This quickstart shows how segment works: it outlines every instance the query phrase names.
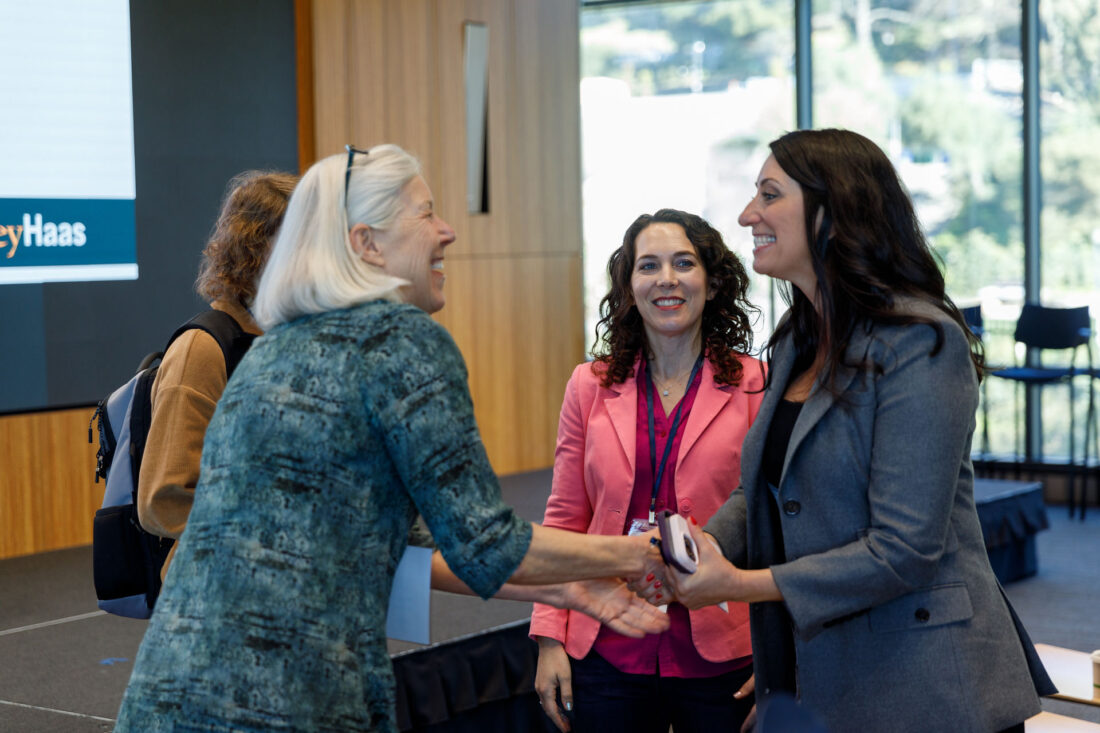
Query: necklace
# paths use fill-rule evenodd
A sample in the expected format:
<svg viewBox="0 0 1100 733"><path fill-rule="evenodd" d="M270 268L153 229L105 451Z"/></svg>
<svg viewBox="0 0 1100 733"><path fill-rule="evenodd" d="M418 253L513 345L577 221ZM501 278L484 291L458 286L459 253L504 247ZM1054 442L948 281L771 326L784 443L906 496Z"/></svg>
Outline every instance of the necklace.
<svg viewBox="0 0 1100 733"><path fill-rule="evenodd" d="M688 370L683 371L676 375L671 379L667 381L662 380L662 384L658 386L663 396L668 397L670 393L670 388L663 385L678 385L679 383L691 369L690 367Z"/></svg>

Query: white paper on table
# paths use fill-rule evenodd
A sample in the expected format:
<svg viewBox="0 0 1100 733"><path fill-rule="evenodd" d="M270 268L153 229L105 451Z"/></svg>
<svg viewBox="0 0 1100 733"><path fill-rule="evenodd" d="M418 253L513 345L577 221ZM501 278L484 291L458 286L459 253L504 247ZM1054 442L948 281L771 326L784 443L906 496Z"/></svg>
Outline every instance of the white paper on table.
<svg viewBox="0 0 1100 733"><path fill-rule="evenodd" d="M430 583L432 549L408 545L397 567L391 592L387 614L386 635L392 639L423 644L430 644Z"/></svg>

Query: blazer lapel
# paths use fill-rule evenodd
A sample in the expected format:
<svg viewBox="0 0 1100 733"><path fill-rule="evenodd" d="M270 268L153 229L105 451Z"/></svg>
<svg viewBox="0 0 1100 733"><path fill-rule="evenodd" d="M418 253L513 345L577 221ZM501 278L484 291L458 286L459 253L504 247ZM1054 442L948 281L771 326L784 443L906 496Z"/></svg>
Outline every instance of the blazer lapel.
<svg viewBox="0 0 1100 733"><path fill-rule="evenodd" d="M782 476L785 476L792 459L801 443L814 427L837 401L837 397L833 390L824 389L819 379L814 385L810 395L804 404L793 428L784 461ZM858 330L853 335L846 353L847 360L857 363L865 358L870 342L870 335ZM858 370L852 367L839 365L836 377L836 392L843 393L855 378ZM781 395L785 388L791 367L788 363L787 374L783 382L777 382L777 393ZM793 346L788 338L785 345ZM794 349L790 348L792 363Z"/></svg>
<svg viewBox="0 0 1100 733"><path fill-rule="evenodd" d="M742 445L742 480L744 487L757 487L761 479L764 448L768 430L782 396L783 390L793 367L794 351L789 342L777 345L767 366L768 371L769 387L765 391L757 416Z"/></svg>
<svg viewBox="0 0 1100 733"><path fill-rule="evenodd" d="M636 361L633 374L625 381L607 388L604 403L611 423L629 464L631 481L636 472L637 408L638 410L636 377L638 362Z"/></svg>
<svg viewBox="0 0 1100 733"><path fill-rule="evenodd" d="M714 370L709 360L704 360L701 372L701 382L693 405L685 425L678 455L678 463L683 461L706 428L715 418L730 399L730 394L722 387L714 383Z"/></svg>

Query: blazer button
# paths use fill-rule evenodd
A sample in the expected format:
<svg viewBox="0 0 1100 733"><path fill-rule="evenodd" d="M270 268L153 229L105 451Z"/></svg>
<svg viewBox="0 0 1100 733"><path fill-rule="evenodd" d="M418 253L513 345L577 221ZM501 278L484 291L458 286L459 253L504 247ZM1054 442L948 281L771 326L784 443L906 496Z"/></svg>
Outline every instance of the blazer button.
<svg viewBox="0 0 1100 733"><path fill-rule="evenodd" d="M915 616L916 620L922 623L927 622L930 618L930 613L927 609L922 607L923 608L918 608L915 612Z"/></svg>
<svg viewBox="0 0 1100 733"><path fill-rule="evenodd" d="M801 506L799 502L794 500L788 500L783 505L784 513L790 516L794 516L800 514Z"/></svg>

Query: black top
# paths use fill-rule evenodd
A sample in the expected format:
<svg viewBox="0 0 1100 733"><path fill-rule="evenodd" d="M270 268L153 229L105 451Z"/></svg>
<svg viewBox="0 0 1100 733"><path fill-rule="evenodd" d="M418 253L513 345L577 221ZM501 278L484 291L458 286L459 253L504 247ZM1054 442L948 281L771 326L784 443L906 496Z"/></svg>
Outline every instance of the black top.
<svg viewBox="0 0 1100 733"><path fill-rule="evenodd" d="M773 486L778 488L782 472L785 457L793 429L804 403L782 399L778 405L769 428L764 447L763 464L763 471L765 479Z"/></svg>

